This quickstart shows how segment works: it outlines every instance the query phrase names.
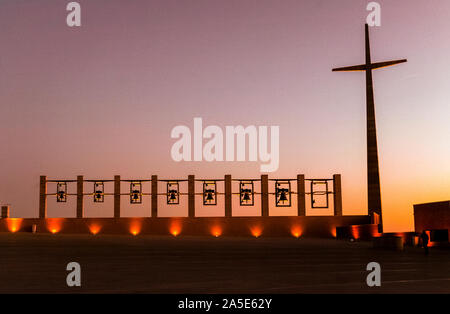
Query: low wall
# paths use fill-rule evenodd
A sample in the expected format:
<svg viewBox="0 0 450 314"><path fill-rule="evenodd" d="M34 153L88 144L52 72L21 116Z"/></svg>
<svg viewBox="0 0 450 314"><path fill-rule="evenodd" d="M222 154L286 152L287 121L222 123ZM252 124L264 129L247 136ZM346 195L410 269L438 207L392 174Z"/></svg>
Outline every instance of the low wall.
<svg viewBox="0 0 450 314"><path fill-rule="evenodd" d="M363 240L368 241L375 237L382 236L379 232L379 224L363 224L361 225L350 225L339 227L337 229L336 237L339 239L350 239L352 238L356 240Z"/></svg>
<svg viewBox="0 0 450 314"><path fill-rule="evenodd" d="M48 218L44 219L32 218L16 218L0 219L0 232L32 232L32 226L36 224L36 233L56 233L77 234L81 233L104 234L133 234L166 235L171 234L176 236L181 235L210 236L254 236L283 237L287 236L329 238L336 237L336 227L354 225L367 224L371 221L369 216L297 216L293 217L252 217L182 218Z"/></svg>

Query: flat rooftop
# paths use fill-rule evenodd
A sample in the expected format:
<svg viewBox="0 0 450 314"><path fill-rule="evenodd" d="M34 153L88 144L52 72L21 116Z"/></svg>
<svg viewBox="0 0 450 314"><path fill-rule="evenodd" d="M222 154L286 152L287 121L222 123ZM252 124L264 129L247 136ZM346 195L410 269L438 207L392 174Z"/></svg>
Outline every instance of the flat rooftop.
<svg viewBox="0 0 450 314"><path fill-rule="evenodd" d="M430 256L424 256L422 249L409 247L402 252L375 250L369 242L350 242L328 239L205 237L171 236L85 235L13 233L0 233L0 248L2 263L0 270L0 293L235 293L450 293L450 249L431 248ZM370 288L366 286L366 265L370 262L380 262L382 269L382 287ZM81 263L82 288L70 288L66 286L66 265L70 262Z"/></svg>

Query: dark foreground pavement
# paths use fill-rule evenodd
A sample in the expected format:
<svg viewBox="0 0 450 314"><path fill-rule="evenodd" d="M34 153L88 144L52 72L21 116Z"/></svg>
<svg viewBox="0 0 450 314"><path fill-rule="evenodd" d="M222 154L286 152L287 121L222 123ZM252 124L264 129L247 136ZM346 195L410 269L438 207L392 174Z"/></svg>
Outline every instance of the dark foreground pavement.
<svg viewBox="0 0 450 314"><path fill-rule="evenodd" d="M342 241L314 239L274 238L221 238L181 237L82 235L13 234L1 233L0 238L0 293L70 293L74 292L95 293L332 293L450 293L450 250L432 248L429 257L424 256L420 248L408 248L402 252L373 250L370 243L354 243ZM379 262L382 268L382 288L369 288L366 284L366 265L370 262ZM69 288L66 284L66 265L70 262L78 262L81 266L82 288Z"/></svg>

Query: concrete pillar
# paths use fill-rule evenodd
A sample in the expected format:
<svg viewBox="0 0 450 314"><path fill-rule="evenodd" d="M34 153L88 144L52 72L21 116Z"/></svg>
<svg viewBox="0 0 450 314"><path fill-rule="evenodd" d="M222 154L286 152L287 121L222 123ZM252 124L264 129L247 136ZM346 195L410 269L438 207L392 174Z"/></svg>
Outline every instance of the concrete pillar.
<svg viewBox="0 0 450 314"><path fill-rule="evenodd" d="M261 175L261 216L266 217L270 216L269 215L269 196L268 179L268 175Z"/></svg>
<svg viewBox="0 0 450 314"><path fill-rule="evenodd" d="M47 192L47 176L40 176L39 203L39 218L46 218L47 216L47 200L46 196Z"/></svg>
<svg viewBox="0 0 450 314"><path fill-rule="evenodd" d="M225 217L232 217L232 179L231 175L225 175L225 179L224 183L225 187Z"/></svg>
<svg viewBox="0 0 450 314"><path fill-rule="evenodd" d="M121 194L121 188L120 175L116 175L114 178L114 218L120 218L121 214Z"/></svg>
<svg viewBox="0 0 450 314"><path fill-rule="evenodd" d="M336 174L334 175L333 176L333 183L334 199L333 197L334 205L334 215L337 216L341 216L343 215L342 208L342 195L341 180L341 176L340 174Z"/></svg>
<svg viewBox="0 0 450 314"><path fill-rule="evenodd" d="M8 205L5 205L1 206L1 217L2 219L9 218L10 212L10 206Z"/></svg>
<svg viewBox="0 0 450 314"><path fill-rule="evenodd" d="M156 175L152 175L151 188L151 217L155 217L154 218L158 217L158 176Z"/></svg>
<svg viewBox="0 0 450 314"><path fill-rule="evenodd" d="M83 218L83 187L84 181L83 176L77 176L77 202L76 217L79 218Z"/></svg>
<svg viewBox="0 0 450 314"><path fill-rule="evenodd" d="M297 192L298 212L298 216L305 216L306 214L306 196L305 191L306 193L305 186L305 175L301 174L302 175L297 175Z"/></svg>
<svg viewBox="0 0 450 314"><path fill-rule="evenodd" d="M189 175L188 178L188 217L190 218L194 218L195 216L195 176L193 175Z"/></svg>

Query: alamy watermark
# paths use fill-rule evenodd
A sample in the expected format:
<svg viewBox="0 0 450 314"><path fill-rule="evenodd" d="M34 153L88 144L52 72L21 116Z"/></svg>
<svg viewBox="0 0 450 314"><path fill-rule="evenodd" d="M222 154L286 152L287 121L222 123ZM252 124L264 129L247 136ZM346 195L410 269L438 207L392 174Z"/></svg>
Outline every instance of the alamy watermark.
<svg viewBox="0 0 450 314"><path fill-rule="evenodd" d="M381 5L377 2L373 1L369 3L368 4L366 8L368 12L369 10L370 12L366 19L366 23L370 26L372 27L377 26L377 27L381 26Z"/></svg>
<svg viewBox="0 0 450 314"><path fill-rule="evenodd" d="M371 272L367 275L366 280L366 282L369 287L380 287L381 285L381 266L379 263L375 262L371 262L366 266L366 270Z"/></svg>
<svg viewBox="0 0 450 314"><path fill-rule="evenodd" d="M240 161L261 162L260 169L261 172L273 172L277 170L279 166L279 126L259 126L257 127L253 125L245 127L241 126L225 126L225 137L223 130L218 126L208 126L203 129L203 122L202 118L194 118L194 123L193 134L188 126L180 125L173 128L171 132L171 137L178 140L174 143L171 149L171 156L173 160L177 162L184 161L190 161L225 162ZM208 140L204 146L203 143L204 139ZM269 128L270 130L270 146L269 143Z"/></svg>
<svg viewBox="0 0 450 314"><path fill-rule="evenodd" d="M81 267L79 263L75 262L71 262L67 264L66 269L66 270L71 272L66 276L66 283L68 287L81 287Z"/></svg>

